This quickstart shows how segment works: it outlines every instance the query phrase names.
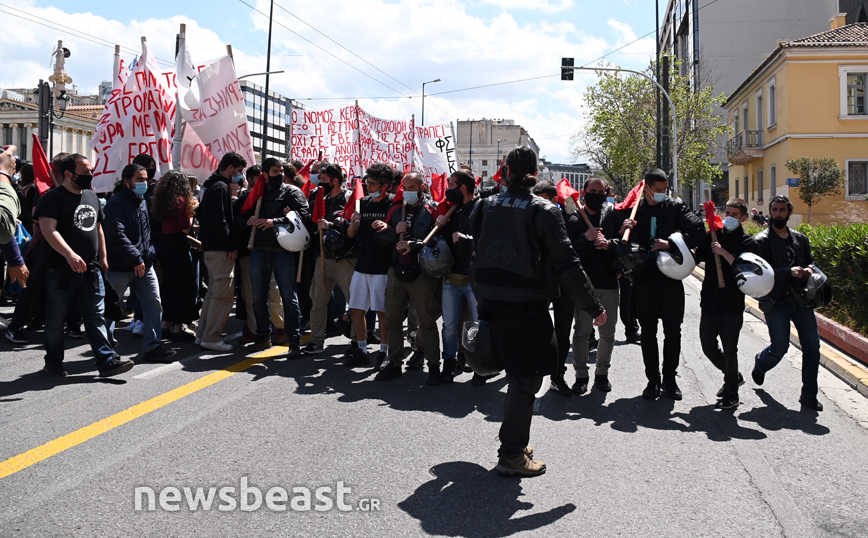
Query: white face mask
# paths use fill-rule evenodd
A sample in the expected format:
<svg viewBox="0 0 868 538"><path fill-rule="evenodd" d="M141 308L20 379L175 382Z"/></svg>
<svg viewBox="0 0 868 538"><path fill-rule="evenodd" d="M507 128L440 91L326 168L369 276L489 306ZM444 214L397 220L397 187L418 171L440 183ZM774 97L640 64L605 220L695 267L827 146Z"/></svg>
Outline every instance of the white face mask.
<svg viewBox="0 0 868 538"><path fill-rule="evenodd" d="M415 191L404 191L404 199L408 205L413 205L418 202L420 197L420 193Z"/></svg>
<svg viewBox="0 0 868 538"><path fill-rule="evenodd" d="M740 224L739 220L731 216L726 216L723 222L724 227L727 231L731 231L736 229Z"/></svg>
<svg viewBox="0 0 868 538"><path fill-rule="evenodd" d="M318 185L319 183L319 173L311 173L309 177L310 182L314 185Z"/></svg>

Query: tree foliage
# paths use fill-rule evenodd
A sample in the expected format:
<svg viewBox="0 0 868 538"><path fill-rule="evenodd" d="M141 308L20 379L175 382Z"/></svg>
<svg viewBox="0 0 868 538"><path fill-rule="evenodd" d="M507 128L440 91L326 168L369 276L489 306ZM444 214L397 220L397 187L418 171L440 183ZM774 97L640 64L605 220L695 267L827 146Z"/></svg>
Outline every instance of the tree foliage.
<svg viewBox="0 0 868 538"><path fill-rule="evenodd" d="M810 158L805 156L798 159L786 162L787 168L799 177L798 197L808 206L807 222L810 223L811 210L812 206L818 203L823 196L832 195L840 195L845 179L845 174L834 159L828 157L820 158Z"/></svg>
<svg viewBox="0 0 868 538"><path fill-rule="evenodd" d="M645 172L656 165L656 86L649 80L639 75L599 71L599 81L588 89L585 95L585 116L587 120L585 128L573 136L571 142L573 158L587 157L597 165L616 187L622 195L642 178ZM696 91L693 86L693 74L680 75L677 61L671 71L669 90L677 123L677 140L672 140L671 145L678 153L678 174L682 183L697 180L710 181L721 176L720 166L710 164L718 149L718 137L727 132L727 126L717 110L724 101L724 94L714 96L710 84ZM644 72L653 78L655 67L653 63Z"/></svg>

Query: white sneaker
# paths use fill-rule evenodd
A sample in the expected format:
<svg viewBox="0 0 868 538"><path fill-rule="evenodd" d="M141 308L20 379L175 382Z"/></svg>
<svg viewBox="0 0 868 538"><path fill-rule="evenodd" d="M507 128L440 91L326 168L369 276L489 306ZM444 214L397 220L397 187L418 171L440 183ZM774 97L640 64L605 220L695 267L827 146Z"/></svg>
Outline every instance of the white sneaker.
<svg viewBox="0 0 868 538"><path fill-rule="evenodd" d="M195 346L196 345L200 345L202 341L201 338L197 337L196 337L194 341Z"/></svg>
<svg viewBox="0 0 868 538"><path fill-rule="evenodd" d="M221 341L213 342L208 342L202 341L198 344L203 348L215 351L219 351L224 352L233 350L231 345Z"/></svg>
<svg viewBox="0 0 868 538"><path fill-rule="evenodd" d="M131 331L133 335L143 336L143 322L141 321L137 321L135 326Z"/></svg>

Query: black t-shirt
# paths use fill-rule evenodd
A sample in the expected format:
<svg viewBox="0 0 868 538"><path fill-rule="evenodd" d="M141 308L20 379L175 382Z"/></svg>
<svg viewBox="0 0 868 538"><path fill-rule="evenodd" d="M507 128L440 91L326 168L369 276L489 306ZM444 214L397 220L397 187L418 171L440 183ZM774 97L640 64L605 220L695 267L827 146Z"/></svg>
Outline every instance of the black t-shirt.
<svg viewBox="0 0 868 538"><path fill-rule="evenodd" d="M383 246L379 245L376 239L376 233L372 227L372 223L377 220L384 221L392 204L393 195L388 195L378 202L374 201L369 195L360 201L361 224L356 237L359 245L358 258L355 271L366 274L387 274L391 263L391 253L392 245Z"/></svg>
<svg viewBox="0 0 868 538"><path fill-rule="evenodd" d="M97 196L92 190L85 190L80 194L74 194L61 185L44 194L38 201L34 218L51 218L57 221L56 229L70 248L88 264L98 261L98 245L99 241L98 224L103 221L104 215ZM51 247L45 259L48 267L56 268L68 266L67 261L63 256Z"/></svg>

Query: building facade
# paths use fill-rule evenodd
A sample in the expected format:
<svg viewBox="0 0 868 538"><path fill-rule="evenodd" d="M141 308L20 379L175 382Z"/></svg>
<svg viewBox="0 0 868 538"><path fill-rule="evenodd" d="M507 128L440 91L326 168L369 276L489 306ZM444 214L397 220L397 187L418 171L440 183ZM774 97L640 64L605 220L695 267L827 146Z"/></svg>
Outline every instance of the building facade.
<svg viewBox="0 0 868 538"><path fill-rule="evenodd" d="M713 2L706 0L669 0L661 19L660 46L661 53L667 52L681 61L681 74L692 73L700 88L712 86L714 95L730 95L762 60L764 54L775 47L780 40L795 39L827 30L829 17L839 12L838 0L730 0ZM721 167L723 175L710 186L714 199L727 199L729 182L726 149L727 136L718 139L718 149L714 163ZM698 194L707 187L692 179L682 177L682 196L696 207L701 201ZM721 108L718 112L724 118L724 112Z"/></svg>
<svg viewBox="0 0 868 538"><path fill-rule="evenodd" d="M526 129L509 119L484 119L478 120L459 120L456 133L456 145L460 161L469 164L475 175L485 178L493 177L508 152L515 147L524 146L531 148L539 159L539 147Z"/></svg>
<svg viewBox="0 0 868 538"><path fill-rule="evenodd" d="M868 186L868 112L865 93L868 80L868 23L844 24L846 15L840 14L832 19L832 30L791 41L782 41L751 75L740 84L727 99L726 111L733 135L727 144L727 155L730 163L729 188L731 194L745 199L749 206L766 211L770 198L777 194L787 195L795 206L792 224L796 225L807 219L808 207L798 198L798 181L786 166L786 161L803 157L832 157L845 172L845 186L841 196L827 196L811 209L811 222L822 224L866 221Z"/></svg>
<svg viewBox="0 0 868 538"><path fill-rule="evenodd" d="M289 142L290 138L289 127L291 123L290 111L291 101L283 95L269 91L268 110L268 122L264 120L265 91L263 86L256 85L246 80L239 81L244 99L250 132L253 140L254 152L260 161L263 153L263 146L267 149L267 157L273 157L283 160L289 160ZM267 123L267 138L263 137ZM267 146L264 146L263 140L267 140Z"/></svg>
<svg viewBox="0 0 868 538"><path fill-rule="evenodd" d="M590 166L584 163L572 164L567 164L551 163L544 159L542 161L546 171L546 176L539 176L543 179L548 179L556 184L566 178L574 189L579 190L583 188L585 181L594 175Z"/></svg>

